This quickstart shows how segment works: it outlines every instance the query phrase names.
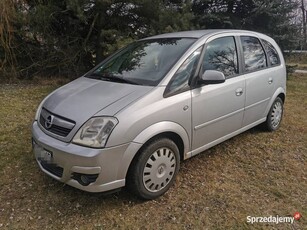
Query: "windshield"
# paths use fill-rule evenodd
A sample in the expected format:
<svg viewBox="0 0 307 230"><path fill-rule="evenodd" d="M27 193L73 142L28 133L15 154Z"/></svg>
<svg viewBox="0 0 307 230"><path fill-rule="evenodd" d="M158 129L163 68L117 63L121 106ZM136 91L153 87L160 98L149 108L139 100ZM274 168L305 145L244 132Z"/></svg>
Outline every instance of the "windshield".
<svg viewBox="0 0 307 230"><path fill-rule="evenodd" d="M142 85L156 86L175 63L190 46L195 40L190 38L166 38L162 39L158 39L139 41L129 45L96 68L88 77L93 78L110 81Z"/></svg>

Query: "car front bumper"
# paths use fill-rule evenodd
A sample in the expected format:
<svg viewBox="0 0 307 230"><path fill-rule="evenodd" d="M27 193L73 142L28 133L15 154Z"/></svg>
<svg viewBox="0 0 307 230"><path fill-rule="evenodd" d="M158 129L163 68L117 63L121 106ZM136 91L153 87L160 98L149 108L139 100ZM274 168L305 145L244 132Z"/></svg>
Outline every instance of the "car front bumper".
<svg viewBox="0 0 307 230"><path fill-rule="evenodd" d="M125 185L125 177L131 161L141 146L141 144L132 142L112 147L100 149L89 148L71 143L66 143L49 136L43 132L36 121L32 125L33 148L37 162L42 171L57 180L79 189L90 192L101 192L108 191L122 187ZM74 176L75 174L82 175L95 175L95 181L86 186L80 184Z"/></svg>

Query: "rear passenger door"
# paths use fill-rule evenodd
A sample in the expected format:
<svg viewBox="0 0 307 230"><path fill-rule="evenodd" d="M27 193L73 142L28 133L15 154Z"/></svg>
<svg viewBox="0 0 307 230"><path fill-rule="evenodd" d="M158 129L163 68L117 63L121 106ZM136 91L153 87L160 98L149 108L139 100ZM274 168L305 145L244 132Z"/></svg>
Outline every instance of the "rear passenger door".
<svg viewBox="0 0 307 230"><path fill-rule="evenodd" d="M272 69L269 70L265 51L259 39L255 37L249 36L240 36L241 49L242 53L243 72L245 77L246 83L245 105L245 109L243 123L243 127L256 122L263 118L265 118L267 114L265 114L266 109L268 105L273 94L274 86L274 82Z"/></svg>

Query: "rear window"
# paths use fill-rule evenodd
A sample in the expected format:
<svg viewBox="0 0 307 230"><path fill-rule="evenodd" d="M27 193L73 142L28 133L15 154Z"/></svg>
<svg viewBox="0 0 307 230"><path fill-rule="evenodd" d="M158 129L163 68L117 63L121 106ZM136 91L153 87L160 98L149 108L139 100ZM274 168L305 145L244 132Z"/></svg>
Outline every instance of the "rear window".
<svg viewBox="0 0 307 230"><path fill-rule="evenodd" d="M269 62L271 66L279 65L280 63L280 59L277 51L271 43L267 41L262 39L262 42L266 50L268 57L268 62Z"/></svg>

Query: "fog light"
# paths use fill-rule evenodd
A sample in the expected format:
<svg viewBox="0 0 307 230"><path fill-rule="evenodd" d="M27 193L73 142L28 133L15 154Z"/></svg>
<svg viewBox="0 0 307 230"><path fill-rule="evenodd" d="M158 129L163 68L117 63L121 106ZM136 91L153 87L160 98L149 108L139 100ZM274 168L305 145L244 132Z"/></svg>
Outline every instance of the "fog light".
<svg viewBox="0 0 307 230"><path fill-rule="evenodd" d="M79 183L84 186L86 186L90 184L90 182L87 176L86 175L82 175L81 174Z"/></svg>
<svg viewBox="0 0 307 230"><path fill-rule="evenodd" d="M77 173L73 173L72 178L73 179L77 180L79 184L81 184L83 186L87 186L92 183L95 182L98 177L98 174L85 174Z"/></svg>

